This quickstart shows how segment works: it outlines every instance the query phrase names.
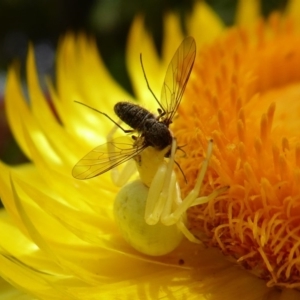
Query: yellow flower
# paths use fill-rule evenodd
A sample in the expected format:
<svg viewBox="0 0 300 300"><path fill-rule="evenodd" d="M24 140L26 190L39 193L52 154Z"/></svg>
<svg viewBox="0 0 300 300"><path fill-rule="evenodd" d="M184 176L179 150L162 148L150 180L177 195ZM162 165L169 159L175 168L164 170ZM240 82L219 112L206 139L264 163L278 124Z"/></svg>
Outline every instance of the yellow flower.
<svg viewBox="0 0 300 300"><path fill-rule="evenodd" d="M111 127L110 121L74 103L80 100L113 116L113 105L120 100L132 100L110 77L97 53L95 43L83 36L75 38L69 35L62 41L58 53L55 89L48 81L49 92L57 113L57 118L48 104L38 84L32 48L29 53L27 64L27 78L30 106L22 93L17 67L11 67L7 80L6 107L10 125L20 145L33 163L16 167L0 164L0 194L6 209L0 213L0 276L19 290L39 299L158 299L162 298L173 299L295 299L300 293L291 289L276 290L266 287L266 282L228 261L215 248L204 248L186 241L170 254L154 258L140 254L124 241L116 227L112 211L113 202L118 189L112 184L108 172L92 180L79 181L71 177L71 170L77 160L97 145L105 142L105 137ZM215 141L214 154L202 193L206 194L218 186L230 184L231 188L229 193L206 205L190 209L189 216L194 232L209 246L215 246L272 285L291 287L299 277L297 217L300 155L297 134L298 107L296 103L298 74L296 49L300 39L288 21L281 24L279 16L271 18L268 24L258 23L257 27L251 27L259 17L256 1L239 1L238 24L245 23L250 29L226 31L219 20L203 2L196 4L192 15L187 24L189 34L195 37L199 50L193 72L172 130L187 155L179 159L189 184L180 183L184 194L191 189L208 139L212 137ZM137 99L148 108L155 111L155 102L146 87L139 61L139 52L143 53L145 68L153 90L159 95L166 68L172 54L183 38L176 15L167 15L165 23L165 35L162 60L158 58L151 39L144 29L141 17L135 19L129 38L127 63ZM13 299L19 295L17 291L9 290L4 281L0 281L1 299ZM292 12L299 10L295 1L289 6Z"/></svg>

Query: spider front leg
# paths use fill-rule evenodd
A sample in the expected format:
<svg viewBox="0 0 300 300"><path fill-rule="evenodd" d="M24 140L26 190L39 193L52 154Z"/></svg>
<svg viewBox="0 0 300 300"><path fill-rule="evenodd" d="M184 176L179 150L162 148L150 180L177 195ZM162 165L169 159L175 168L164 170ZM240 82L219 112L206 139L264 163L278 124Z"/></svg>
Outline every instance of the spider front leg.
<svg viewBox="0 0 300 300"><path fill-rule="evenodd" d="M177 223L178 227L189 240L193 242L200 243L187 228L184 222L185 214L188 208L194 205L206 203L212 200L227 190L229 187L223 187L214 191L209 195L205 197L198 197L202 186L203 180L207 170L209 161L212 154L213 142L211 139L209 142L206 157L203 162L197 177L195 186L186 197L185 199L181 199L179 187L177 183L176 176L173 170L175 153L177 147L176 140L173 139L170 158L167 165L161 165L154 178L150 187L147 202L145 214L145 219L147 224L155 224L160 220L164 225L169 226Z"/></svg>
<svg viewBox="0 0 300 300"><path fill-rule="evenodd" d="M171 150L171 155L168 163L161 164L156 173L150 186L146 205L145 216L146 223L150 225L156 225L160 220L163 225L170 226L176 224L177 228L185 235L188 240L195 243L199 243L199 240L195 238L193 234L189 231L185 224L185 211L175 220L172 216L172 210L178 208L182 203L179 186L178 186L175 172L173 171L174 163L174 158L177 147L176 139L173 139ZM170 218L173 220L170 222Z"/></svg>
<svg viewBox="0 0 300 300"><path fill-rule="evenodd" d="M203 197L198 197L201 190L204 178L207 171L208 165L212 154L213 146L213 140L210 140L208 144L206 156L202 163L202 165L197 177L196 182L194 187L189 193L182 201L175 210L172 214L170 210L165 210L162 215L162 223L166 225L170 225L176 223L182 215L186 212L188 208L195 205L207 203L226 191L228 190L229 186L225 186L217 189L207 196ZM171 157L170 160L172 165L174 165L174 157Z"/></svg>

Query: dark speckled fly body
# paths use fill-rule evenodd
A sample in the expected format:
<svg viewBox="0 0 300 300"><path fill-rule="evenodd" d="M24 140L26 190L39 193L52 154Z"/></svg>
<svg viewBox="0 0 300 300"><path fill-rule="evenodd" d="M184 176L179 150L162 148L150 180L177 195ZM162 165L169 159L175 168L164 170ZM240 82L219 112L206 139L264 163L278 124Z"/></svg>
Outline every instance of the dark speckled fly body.
<svg viewBox="0 0 300 300"><path fill-rule="evenodd" d="M169 124L163 121L159 121L157 117L153 114L144 108L138 105L128 102L119 102L114 106L114 110L116 114L121 120L127 124L132 128L141 133L144 140L145 146L151 146L159 150L164 149L172 143L172 137L171 133L169 129Z"/></svg>
<svg viewBox="0 0 300 300"><path fill-rule="evenodd" d="M159 106L157 116L140 106L129 102L119 102L114 106L114 110L117 116L132 129L124 129L119 122L114 121L109 115L81 102L75 101L96 111L105 116L110 120L125 133L138 133L132 136L134 143L132 144L125 143L119 139L111 140L106 143L95 148L82 158L74 167L72 173L75 178L80 179L88 179L100 175L132 158L136 157L146 148L151 146L158 150L161 150L171 145L173 138L169 127L178 108L184 92L192 70L196 54L196 45L193 37L187 37L183 41L175 53L168 67L162 87L160 101L155 95L151 89L146 76L141 57L140 57L142 69L148 88Z"/></svg>

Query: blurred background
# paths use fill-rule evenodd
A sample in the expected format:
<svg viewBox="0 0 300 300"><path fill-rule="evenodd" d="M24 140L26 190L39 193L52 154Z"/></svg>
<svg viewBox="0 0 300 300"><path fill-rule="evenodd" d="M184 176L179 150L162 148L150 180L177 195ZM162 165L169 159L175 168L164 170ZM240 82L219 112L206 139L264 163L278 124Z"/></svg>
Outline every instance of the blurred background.
<svg viewBox="0 0 300 300"><path fill-rule="evenodd" d="M54 74L55 52L59 39L63 34L69 31L78 32L86 32L95 36L102 56L108 68L117 81L130 92L131 88L125 66L125 49L127 36L132 20L137 13L144 13L148 30L152 33L159 49L162 36L162 18L165 11L174 10L183 14L191 10L194 0L87 0L83 1L77 0L0 0L0 160L10 164L18 164L26 161L26 157L22 153L15 142L8 127L5 116L3 101L7 68L15 59L19 59L24 74L25 69L24 65L29 41L34 44L38 69L41 75L48 74ZM233 24L237 0L205 0L214 9L227 25ZM261 0L264 15L268 15L272 10L277 9L281 10L285 7L287 0Z"/></svg>

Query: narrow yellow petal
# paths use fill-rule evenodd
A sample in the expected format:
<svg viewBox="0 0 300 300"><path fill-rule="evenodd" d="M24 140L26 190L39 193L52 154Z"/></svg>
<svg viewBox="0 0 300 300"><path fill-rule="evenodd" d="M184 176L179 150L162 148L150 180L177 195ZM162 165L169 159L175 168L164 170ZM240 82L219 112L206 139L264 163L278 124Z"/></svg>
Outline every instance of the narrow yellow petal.
<svg viewBox="0 0 300 300"><path fill-rule="evenodd" d="M197 1L194 6L192 14L186 19L187 29L189 34L195 38L196 42L198 48L213 41L217 37L222 33L224 29L224 25L221 20L209 6L203 1Z"/></svg>
<svg viewBox="0 0 300 300"><path fill-rule="evenodd" d="M178 15L170 12L165 16L164 21L164 34L162 52L163 62L162 62L165 69L166 70L170 61L171 61L172 57L174 54L174 48L175 50L179 46L183 39L183 33L182 31L180 19Z"/></svg>
<svg viewBox="0 0 300 300"><path fill-rule="evenodd" d="M135 19L131 28L128 39L128 43L126 55L126 59L127 67L136 97L148 105L155 102L152 95L147 88L146 82L142 70L140 59L140 55L142 53L143 63L148 81L154 93L159 97L162 84L162 77L160 61L153 41L149 33L146 32L143 25L143 20L142 16L135 17Z"/></svg>
<svg viewBox="0 0 300 300"><path fill-rule="evenodd" d="M253 1L245 0L239 0L238 3L236 13L236 17L235 24L239 26L244 26L246 27L253 26L258 20L261 17L260 2L259 0L251 0Z"/></svg>
<svg viewBox="0 0 300 300"><path fill-rule="evenodd" d="M27 146L23 135L23 131L22 120L16 114L16 107L18 107L18 111L22 111L22 116L26 119L29 113L28 107L20 86L20 81L18 69L16 65L13 65L8 71L5 93L6 105L5 105L8 121L15 138L25 154L29 158L31 158L30 153Z"/></svg>
<svg viewBox="0 0 300 300"><path fill-rule="evenodd" d="M300 2L296 0L289 0L288 2L287 0L286 12L287 16L289 16L293 21L298 30L300 29Z"/></svg>
<svg viewBox="0 0 300 300"><path fill-rule="evenodd" d="M27 294L21 292L20 290L16 289L6 281L1 278L0 279L0 291L1 299L4 300L34 300L33 296L31 296Z"/></svg>
<svg viewBox="0 0 300 300"><path fill-rule="evenodd" d="M44 94L40 87L35 61L34 55L34 51L32 45L30 45L27 58L27 80L30 103L30 106L34 115L34 116L42 127L48 127L45 125L56 125L54 112L50 110L49 102L48 104Z"/></svg>

